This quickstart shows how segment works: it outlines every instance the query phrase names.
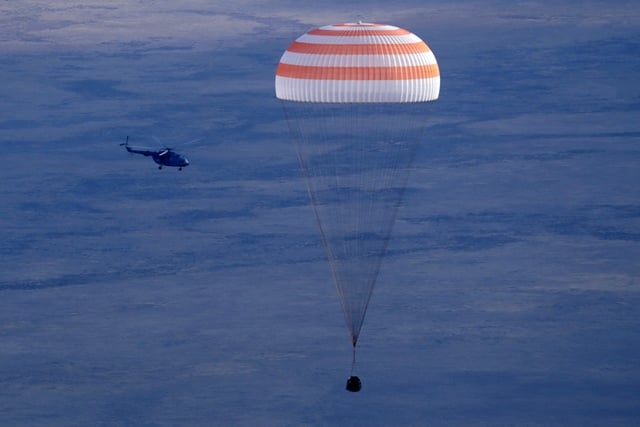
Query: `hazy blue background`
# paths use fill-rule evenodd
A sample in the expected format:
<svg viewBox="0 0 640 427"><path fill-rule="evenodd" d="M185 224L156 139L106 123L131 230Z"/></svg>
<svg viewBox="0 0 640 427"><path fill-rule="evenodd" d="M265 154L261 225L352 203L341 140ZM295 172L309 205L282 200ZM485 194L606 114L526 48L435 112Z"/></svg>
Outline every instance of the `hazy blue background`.
<svg viewBox="0 0 640 427"><path fill-rule="evenodd" d="M631 426L640 424L640 11L635 2L395 1L322 2L322 8L293 1L188 1L20 0L0 3L0 140L1 144L0 193L0 425L30 426L289 426L344 425L375 426ZM349 339L321 248L280 106L273 96L273 76L280 56L291 41L313 26L356 20L392 23L415 32L433 48L442 70L442 96L432 111L430 135L419 154L360 339L359 369L364 391L355 395L343 391L351 360ZM153 136L174 147L198 137L201 142L181 148L193 164L185 170L157 170L151 160L129 154L117 145L128 135L138 145L154 145Z"/></svg>

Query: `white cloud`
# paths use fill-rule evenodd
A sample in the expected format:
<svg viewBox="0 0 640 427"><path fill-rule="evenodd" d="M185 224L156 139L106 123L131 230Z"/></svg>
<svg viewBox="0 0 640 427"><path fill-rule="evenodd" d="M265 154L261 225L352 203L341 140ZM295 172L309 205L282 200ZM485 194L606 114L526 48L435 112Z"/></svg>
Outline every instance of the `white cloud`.
<svg viewBox="0 0 640 427"><path fill-rule="evenodd" d="M608 4L605 11L597 2L584 2L580 8L555 4L551 6L540 3L515 4L496 1L478 3L468 2L403 1L399 2L365 1L345 4L337 1L321 4L300 4L284 0L277 0L267 3L254 0L239 0L224 3L201 0L168 1L142 0L23 0L3 2L0 6L0 47L4 52L75 47L92 49L130 43L147 47L214 48L222 44L226 47L247 43L266 37L270 38L297 33L311 27L333 23L357 20L392 23L420 33L424 28L446 33L450 28L498 28L505 25L557 25L560 30L568 26L636 25L640 20L640 11L625 4Z"/></svg>
<svg viewBox="0 0 640 427"><path fill-rule="evenodd" d="M265 26L256 20L238 15L228 10L221 10L202 1L175 2L131 1L119 0L106 2L91 0L80 2L57 0L46 1L27 0L17 4L5 5L0 12L0 47L5 51L78 47L94 48L126 43L143 44L148 47L190 47L194 48L213 45L222 41L231 43L245 41Z"/></svg>

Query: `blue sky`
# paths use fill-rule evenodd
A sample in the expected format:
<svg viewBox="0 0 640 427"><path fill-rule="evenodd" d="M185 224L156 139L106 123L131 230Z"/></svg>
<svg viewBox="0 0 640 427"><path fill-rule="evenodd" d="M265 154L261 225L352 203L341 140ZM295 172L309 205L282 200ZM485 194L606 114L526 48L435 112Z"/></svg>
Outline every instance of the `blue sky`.
<svg viewBox="0 0 640 427"><path fill-rule="evenodd" d="M4 105L0 128L3 156L0 220L0 424L32 426L85 425L233 425L564 426L637 425L639 418L640 196L639 97L640 9L629 2L508 2L326 2L320 7L289 2L241 1L222 6L203 1L76 2L27 0L0 4L0 101ZM418 154L361 335L358 370L365 386L359 395L343 392L351 361L350 344L281 109L272 92L275 67L286 46L310 27L358 19L389 23L411 30L431 45L443 73L441 99L432 107L430 132ZM118 146L128 134L138 145L153 145L155 137L172 146L201 137L198 143L180 148L192 162L187 170L157 170L151 160L130 155Z"/></svg>

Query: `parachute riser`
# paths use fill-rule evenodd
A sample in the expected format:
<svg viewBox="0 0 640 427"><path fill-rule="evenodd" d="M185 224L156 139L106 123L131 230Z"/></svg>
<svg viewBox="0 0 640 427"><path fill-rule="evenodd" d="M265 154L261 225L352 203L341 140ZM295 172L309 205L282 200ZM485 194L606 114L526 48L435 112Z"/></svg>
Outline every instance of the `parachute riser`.
<svg viewBox="0 0 640 427"><path fill-rule="evenodd" d="M353 376L355 370L356 362L356 346L354 343L352 351L352 363L350 373L351 376Z"/></svg>

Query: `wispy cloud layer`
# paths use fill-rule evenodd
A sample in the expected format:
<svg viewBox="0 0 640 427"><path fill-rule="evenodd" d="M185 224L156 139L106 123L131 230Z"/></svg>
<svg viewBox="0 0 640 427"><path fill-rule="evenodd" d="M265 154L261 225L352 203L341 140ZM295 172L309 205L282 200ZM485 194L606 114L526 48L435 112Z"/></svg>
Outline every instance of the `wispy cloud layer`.
<svg viewBox="0 0 640 427"><path fill-rule="evenodd" d="M607 4L606 9L598 2L581 2L579 9L572 4L548 5L537 3L521 4L499 1L483 2L479 5L460 1L451 3L407 1L396 3L373 1L366 5L331 1L320 6L283 0L266 3L254 1L216 2L193 0L171 2L147 0L133 1L120 0L104 1L25 0L18 2L4 2L0 7L0 48L5 52L29 49L79 48L102 49L125 43L144 45L148 47L212 48L222 43L226 46L253 42L264 37L274 37L297 32L293 27L303 28L337 22L354 21L398 22L411 27L428 27L441 30L465 26L469 32L480 27L491 28L497 25L556 26L560 31L565 26L632 26L640 23L640 11L623 3Z"/></svg>
<svg viewBox="0 0 640 427"><path fill-rule="evenodd" d="M162 2L144 1L134 2L118 0L109 2L95 1L72 2L56 0L45 2L28 0L17 4L5 5L0 16L0 45L5 52L20 49L49 49L59 47L105 48L115 44L132 43L166 47L203 47L223 41L231 43L256 32L265 26L256 19L241 15L229 8L222 10L209 2L196 1L182 2Z"/></svg>
<svg viewBox="0 0 640 427"><path fill-rule="evenodd" d="M640 195L638 89L640 8L631 2L471 0L274 1L0 0L0 142L3 148L0 204L0 425L211 425L341 425L573 425L638 425L640 270ZM414 31L432 46L442 69L442 96L424 116L432 124L418 152L367 318L358 363L366 388L358 396L345 396L343 379L351 361L351 348L283 113L273 91L276 62L290 41L313 26L352 20L388 22ZM152 135L191 159L187 171L158 170L150 159L129 154L119 145L127 135L138 145L154 144ZM179 145L202 136L198 144Z"/></svg>

